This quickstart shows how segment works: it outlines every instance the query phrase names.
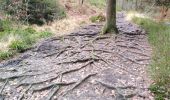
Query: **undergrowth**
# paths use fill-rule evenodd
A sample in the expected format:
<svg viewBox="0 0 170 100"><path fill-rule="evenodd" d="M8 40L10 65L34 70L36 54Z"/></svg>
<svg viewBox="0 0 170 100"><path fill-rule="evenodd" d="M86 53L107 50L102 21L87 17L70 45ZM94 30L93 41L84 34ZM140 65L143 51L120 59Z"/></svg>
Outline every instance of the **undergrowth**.
<svg viewBox="0 0 170 100"><path fill-rule="evenodd" d="M31 27L32 26L23 27L22 25L18 25L14 24L15 23L9 20L5 20L1 21L2 23L3 31L0 32L0 61L5 60L15 55L15 54L23 52L30 48L31 46L39 40L43 38L44 38L48 37L52 35L52 33L47 31L39 32L38 32Z"/></svg>
<svg viewBox="0 0 170 100"><path fill-rule="evenodd" d="M153 80L154 80L154 85L153 83L150 87L151 92L155 94L155 100L161 100L170 99L170 26L166 25L163 23L158 23L150 19L134 17L133 20L134 22L140 25L148 32L149 40L153 47L153 53L152 62L150 66L150 70L149 70Z"/></svg>
<svg viewBox="0 0 170 100"><path fill-rule="evenodd" d="M41 25L48 23L47 24L55 20L65 18L66 16L66 15L65 11L63 7L58 1L59 0L1 0L0 3L0 10L6 14L10 15L12 18L18 21L25 23Z"/></svg>

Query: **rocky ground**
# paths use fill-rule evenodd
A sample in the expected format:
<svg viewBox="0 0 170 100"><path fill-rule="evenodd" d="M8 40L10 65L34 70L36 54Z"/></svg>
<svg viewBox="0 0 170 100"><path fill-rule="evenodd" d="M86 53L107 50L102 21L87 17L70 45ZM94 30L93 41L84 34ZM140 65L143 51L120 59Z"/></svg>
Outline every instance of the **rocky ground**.
<svg viewBox="0 0 170 100"><path fill-rule="evenodd" d="M112 34L102 35L99 34L101 29L103 25L99 24L90 25L82 27L69 35L64 36L60 37L54 37L46 40L42 42L37 45L32 49L24 53L19 57L0 63L0 100L68 100L153 100L152 96L149 91L148 88L151 83L146 72L149 63L151 58L151 49L148 43L146 34L144 30L133 24L125 20L125 15L122 13L117 15L117 25L121 34L116 35Z"/></svg>

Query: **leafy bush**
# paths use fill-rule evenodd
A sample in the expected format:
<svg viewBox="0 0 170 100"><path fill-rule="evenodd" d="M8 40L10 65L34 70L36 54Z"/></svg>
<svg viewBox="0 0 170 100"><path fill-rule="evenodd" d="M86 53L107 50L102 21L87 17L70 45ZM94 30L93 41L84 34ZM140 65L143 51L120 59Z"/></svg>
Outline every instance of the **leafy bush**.
<svg viewBox="0 0 170 100"><path fill-rule="evenodd" d="M3 3L2 1L0 2L4 9L3 10L8 14L12 15L13 18L18 20L22 20L24 22L29 22L31 24L36 24L41 25L45 23L47 23L54 20L55 19L59 19L65 17L66 15L63 8L62 8L56 0L3 0Z"/></svg>

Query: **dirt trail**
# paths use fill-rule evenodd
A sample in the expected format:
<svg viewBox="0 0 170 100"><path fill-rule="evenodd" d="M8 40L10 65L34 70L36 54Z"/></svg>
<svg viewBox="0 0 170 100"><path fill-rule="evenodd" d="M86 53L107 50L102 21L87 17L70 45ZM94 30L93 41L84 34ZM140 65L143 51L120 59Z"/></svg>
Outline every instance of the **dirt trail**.
<svg viewBox="0 0 170 100"><path fill-rule="evenodd" d="M148 86L150 85L150 81L146 73L146 68L150 61L151 53L151 49L148 43L146 35L144 31L137 26L126 21L123 13L119 13L117 17L117 25L119 29L120 33L119 35L107 34L109 35L99 35L102 25L98 24L91 25L83 27L74 32L69 35L64 36L60 37L56 37L48 39L40 43L34 48L24 53L20 57L1 63L0 64L0 100L52 100L111 100L152 100L152 96L150 94L148 90Z"/></svg>

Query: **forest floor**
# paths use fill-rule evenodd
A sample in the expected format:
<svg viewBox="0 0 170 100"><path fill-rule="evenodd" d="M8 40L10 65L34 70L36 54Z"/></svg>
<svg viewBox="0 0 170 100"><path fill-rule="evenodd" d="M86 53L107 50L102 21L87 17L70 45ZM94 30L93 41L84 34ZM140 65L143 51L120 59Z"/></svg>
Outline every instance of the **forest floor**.
<svg viewBox="0 0 170 100"><path fill-rule="evenodd" d="M147 39L146 32L142 29L136 25L129 22L125 20L125 14L119 13L117 17L117 24L120 34L117 35L113 34L101 35L100 32L103 25L101 24L93 24L82 27L73 32L68 35L57 37L50 38L39 43L33 48L24 53L20 56L4 62L0 63L0 100L19 100L77 100L145 100L153 100L152 95L148 89L151 83L147 73L147 67L150 62L151 58L151 54L152 50L149 44Z"/></svg>
<svg viewBox="0 0 170 100"><path fill-rule="evenodd" d="M33 27L38 31L43 31L47 30L53 33L54 33L55 36L59 36L66 35L70 34L70 32L74 32L73 31L81 26L92 24L91 20L89 19L92 17L97 16L101 14L103 15L104 11L104 8L100 9L97 7L93 5L88 2L85 2L83 5L79 4L78 4L77 0L59 0L64 8L65 8L65 11L67 15L67 17L59 20L55 20L55 21L47 25L40 26L34 25Z"/></svg>

